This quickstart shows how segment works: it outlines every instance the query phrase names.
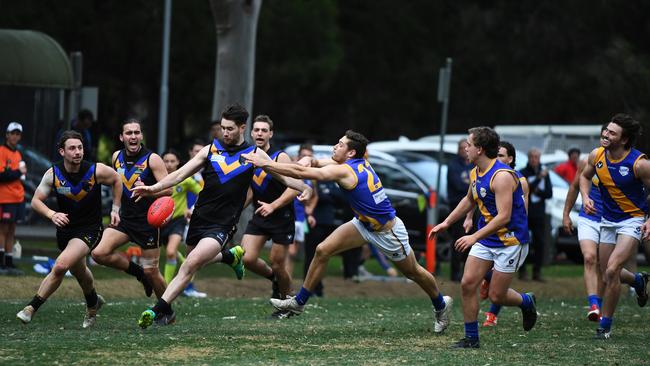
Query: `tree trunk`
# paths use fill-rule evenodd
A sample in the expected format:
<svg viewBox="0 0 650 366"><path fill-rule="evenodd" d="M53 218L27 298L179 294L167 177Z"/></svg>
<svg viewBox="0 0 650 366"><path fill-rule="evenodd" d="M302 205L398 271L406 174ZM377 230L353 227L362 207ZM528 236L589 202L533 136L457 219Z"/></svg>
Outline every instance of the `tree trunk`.
<svg viewBox="0 0 650 366"><path fill-rule="evenodd" d="M226 105L237 102L244 105L252 114L254 81L255 55L257 23L262 0L209 0L215 22L217 37L217 54L215 78L215 85L212 109L212 120L220 118L221 111Z"/></svg>

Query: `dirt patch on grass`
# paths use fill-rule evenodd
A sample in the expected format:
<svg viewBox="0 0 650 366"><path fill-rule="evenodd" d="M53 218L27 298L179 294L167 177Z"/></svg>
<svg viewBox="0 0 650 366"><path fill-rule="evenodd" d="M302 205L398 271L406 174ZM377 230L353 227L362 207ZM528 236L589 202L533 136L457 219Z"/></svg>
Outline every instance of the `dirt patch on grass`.
<svg viewBox="0 0 650 366"><path fill-rule="evenodd" d="M352 281L345 281L340 278L326 278L324 282L325 288L325 296L332 298L396 298L422 296L422 291L416 283L366 281L359 283ZM195 284L198 289L205 292L211 297L235 298L270 297L271 285L267 279L247 278L241 281L223 278L198 279ZM546 283L534 282L513 281L512 287L518 291L535 292L539 297L552 298L571 298L584 296L584 287L582 278L559 278L549 279ZM43 278L34 276L14 277L0 276L0 299L24 299L31 298L36 292ZM111 299L120 298L137 298L145 296L141 285L136 279L124 278L97 280L96 287L98 292ZM70 299L83 299L82 291L74 278L66 278L59 289L54 293L53 298ZM439 285L444 293L456 298L460 297L460 284L447 281L439 281ZM294 280L293 290L298 290L303 282Z"/></svg>

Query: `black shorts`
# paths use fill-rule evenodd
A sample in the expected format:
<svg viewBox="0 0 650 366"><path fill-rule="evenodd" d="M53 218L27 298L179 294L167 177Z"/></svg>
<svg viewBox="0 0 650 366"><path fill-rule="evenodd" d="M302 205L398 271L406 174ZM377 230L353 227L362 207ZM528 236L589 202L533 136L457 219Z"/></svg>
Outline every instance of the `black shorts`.
<svg viewBox="0 0 650 366"><path fill-rule="evenodd" d="M255 214L246 227L245 234L260 236L264 236L271 239L273 243L277 244L288 245L293 244L295 232L295 222L292 217L291 220L284 218L267 219Z"/></svg>
<svg viewBox="0 0 650 366"><path fill-rule="evenodd" d="M160 241L161 245L166 245L170 236L173 234L176 234L182 237L184 233L187 221L183 215L173 220L166 225L161 229L160 237Z"/></svg>
<svg viewBox="0 0 650 366"><path fill-rule="evenodd" d="M24 210L24 206L23 203L7 203L3 204L0 204L0 222L9 223L14 223L22 219L23 214Z"/></svg>
<svg viewBox="0 0 650 366"><path fill-rule="evenodd" d="M130 240L145 250L150 249L155 249L159 247L159 239L160 233L159 229L150 226L145 218L141 219L121 219L119 225L115 229L129 236Z"/></svg>
<svg viewBox="0 0 650 366"><path fill-rule="evenodd" d="M102 229L101 225L92 227L79 228L71 230L61 231L63 230L57 230L56 234L57 244L58 248L62 251L66 248L70 240L75 239L79 239L83 241L89 248L91 250L98 244L102 236Z"/></svg>
<svg viewBox="0 0 650 366"><path fill-rule="evenodd" d="M236 225L229 229L225 229L221 226L200 225L192 225L191 219L187 235L186 242L187 246L196 246L202 238L212 238L218 241L223 249L234 235L237 230Z"/></svg>

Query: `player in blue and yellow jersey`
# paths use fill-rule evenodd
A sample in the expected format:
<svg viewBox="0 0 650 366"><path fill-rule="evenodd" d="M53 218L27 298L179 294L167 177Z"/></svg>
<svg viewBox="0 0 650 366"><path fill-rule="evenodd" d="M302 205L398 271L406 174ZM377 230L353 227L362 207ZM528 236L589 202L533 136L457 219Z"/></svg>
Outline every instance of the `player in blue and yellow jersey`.
<svg viewBox="0 0 650 366"><path fill-rule="evenodd" d="M191 218L186 240L188 247L188 255L176 275L154 307L143 312L137 323L143 328L150 326L154 320L161 325L172 323L175 317L171 304L183 290L197 271L206 264L218 261L228 264L238 264L242 262L243 251L222 250L232 237L246 200L249 187L254 176L254 167L240 158L243 153L255 151L256 147L247 143L244 138L246 124L249 114L243 106L237 104L226 107L222 114L221 126L223 131L223 140L215 139L211 144L206 146L192 159L164 179L153 185L134 187L134 196L145 198L178 184L203 168L204 187L200 193ZM276 177L286 185L304 192L306 199L310 195L311 189L296 179Z"/></svg>
<svg viewBox="0 0 650 366"><path fill-rule="evenodd" d="M119 225L106 229L99 244L92 251L93 258L97 263L121 270L137 278L144 286L146 295L150 296L153 290L158 298L165 290L166 284L159 270L158 265L160 253L159 244L159 230L149 225L147 219L147 212L155 197L138 200L133 198L133 187L142 184L153 184L166 176L167 171L160 156L147 149L142 143L143 137L140 120L130 118L123 121L120 139L124 145L123 149L114 152L112 159L114 168L121 179L123 188L122 195ZM117 248L130 241L134 242L142 248L141 266L129 260L121 254L115 252ZM159 196L171 194L171 190L160 192Z"/></svg>
<svg viewBox="0 0 650 366"><path fill-rule="evenodd" d="M59 144L59 153L63 160L55 164L47 170L35 192L31 203L34 211L47 218L55 224L57 229L57 242L60 253L51 271L42 282L31 302L16 315L24 323L29 323L38 309L58 288L68 269L77 280L86 300L86 312L82 325L83 329L95 324L97 312L104 303L104 299L96 293L93 276L86 264L86 257L102 236L102 213L100 185L112 185L114 201L111 213L111 226L118 225L120 220L118 212L121 204L122 183L116 172L106 165L99 163L90 163L83 160L84 155L82 135L75 131L66 131L61 134ZM52 191L57 196L58 212L48 208L44 202Z"/></svg>
<svg viewBox="0 0 650 366"><path fill-rule="evenodd" d="M248 201L253 203L255 211L251 219L248 223L241 244L245 251L244 260L245 267L255 273L272 281L273 292L272 297L283 299L291 293L291 276L285 266L288 256L288 248L294 242L295 226L295 217L293 203L294 198L298 196L299 192L287 187L260 168L255 168ZM259 115L254 119L251 131L251 136L257 148L266 152L273 160L283 163L290 163L292 159L282 150L273 148L270 143L274 130L274 123L267 115ZM268 239L272 240L272 245L269 257L270 267L264 260L259 257L261 250ZM282 318L288 315L278 311L273 313L271 317Z"/></svg>
<svg viewBox="0 0 650 366"><path fill-rule="evenodd" d="M431 298L435 311L434 331L441 334L449 324L452 302L451 297L443 296L439 289L434 276L418 264L409 243L408 233L403 223L398 217L377 175L364 155L368 141L364 136L349 129L334 147L331 159L317 160L306 158L301 162L309 162L311 166L282 163L273 160L262 151L245 155L247 159L268 172L304 179L311 179L321 181L335 181L341 188L356 216L352 220L340 226L318 245L302 287L295 297L284 299L271 299L272 305L278 310L301 314L306 303L325 274L328 261L332 256L349 249L361 247L367 242L371 242L390 258L404 275L418 284Z"/></svg>
<svg viewBox="0 0 650 366"><path fill-rule="evenodd" d="M648 275L644 273L633 274L622 267L630 257L636 254L641 240L650 236L650 219L644 219L648 212L645 186L650 186L650 164L645 154L633 148L636 139L641 133L641 125L628 114L616 114L603 132L600 147L592 151L580 177L580 191L586 213L592 215L597 214L597 207L590 195L593 177L597 175L602 204L602 217L600 227L599 261L605 268L602 279L605 283L600 323L596 333L596 339L606 339L610 337L613 317L620 294L620 282L627 283L635 289L639 306L645 306L648 300L647 287Z"/></svg>
<svg viewBox="0 0 650 366"><path fill-rule="evenodd" d="M600 225L602 214L602 202L599 187L598 177L595 174L592 178L592 182L589 193L589 197L594 203L596 212L590 214L585 212L584 205L581 207L577 223L577 231L580 248L584 259L584 274L585 288L587 292L589 309L586 317L591 321L598 322L600 318L600 310L602 306L602 297L604 290L604 284L602 280L602 271L599 267L598 254L598 245L600 241ZM580 190L579 188L580 176L587 163L586 159L578 162L578 172L569 187L563 212L563 228L568 233L573 233L574 228L570 217L570 213L577 199ZM607 125L604 125L601 129L601 136L600 140L602 147L603 135Z"/></svg>
<svg viewBox="0 0 650 366"><path fill-rule="evenodd" d="M455 249L461 251L470 250L461 283L465 329L465 337L451 346L455 348L480 348L477 319L479 307L477 290L486 273L494 266L489 287L489 299L497 305L518 306L522 309L524 331L532 329L537 319L535 296L529 293L521 293L509 288L513 276L525 259L528 251L529 237L524 193L519 179L513 169L497 159L499 148L499 135L489 127L477 127L469 130L467 153L469 158L476 166L470 173L470 187L467 194L443 222L435 226L429 234L430 238L445 230L456 221L464 217L477 206L481 215L479 219L476 232L462 237L455 242Z"/></svg>
<svg viewBox="0 0 650 366"><path fill-rule="evenodd" d="M501 141L499 144L499 148L496 159L514 169L516 165L516 150L512 144L506 141ZM496 326L498 315L502 307L503 306L491 303L490 309L486 314L486 319L483 324L484 327ZM479 297L486 300L489 296L489 285L493 272L491 269L486 275L480 286ZM524 196L524 203L527 213L527 208L529 192L529 186L527 180L520 172L515 170L515 173L521 185Z"/></svg>

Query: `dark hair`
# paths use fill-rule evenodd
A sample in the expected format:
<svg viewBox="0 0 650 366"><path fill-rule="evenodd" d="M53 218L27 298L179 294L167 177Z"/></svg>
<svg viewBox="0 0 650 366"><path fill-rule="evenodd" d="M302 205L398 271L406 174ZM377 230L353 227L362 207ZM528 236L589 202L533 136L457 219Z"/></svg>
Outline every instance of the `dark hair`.
<svg viewBox="0 0 650 366"><path fill-rule="evenodd" d="M363 158L365 154L366 150L366 146L368 145L369 141L366 137L359 133L352 130L346 130L345 137L349 140L347 144L350 151L351 149L356 151L354 158L359 159Z"/></svg>
<svg viewBox="0 0 650 366"><path fill-rule="evenodd" d="M221 120L219 119L215 119L217 120L213 120L210 125L213 126L217 125L221 125Z"/></svg>
<svg viewBox="0 0 650 366"><path fill-rule="evenodd" d="M92 121L94 120L94 116L92 112L90 110L86 109L83 109L78 112L77 119L78 120L80 121L85 119L89 119Z"/></svg>
<svg viewBox="0 0 650 366"><path fill-rule="evenodd" d="M481 147L485 152L485 154L488 158L493 159L497 157L499 146L500 140L499 136L492 128L482 126L468 129L469 134L474 136L473 140L473 144L478 147Z"/></svg>
<svg viewBox="0 0 650 366"><path fill-rule="evenodd" d="M137 123L142 131L142 123L140 119L133 117L129 117L125 119L124 119L121 124L121 130L123 130L119 133L122 133L126 124Z"/></svg>
<svg viewBox="0 0 650 366"><path fill-rule="evenodd" d="M272 131L273 131L274 126L273 122L268 115L259 115L254 118L254 123L257 122L263 122L268 124L271 132Z"/></svg>
<svg viewBox="0 0 650 366"><path fill-rule="evenodd" d="M300 151L305 150L311 151L313 154L313 145L310 143L304 143L300 145L298 149L298 153L300 153Z"/></svg>
<svg viewBox="0 0 650 366"><path fill-rule="evenodd" d="M626 114L619 113L612 117L611 122L616 124L620 126L623 130L622 134L622 138L627 138L628 140L624 147L628 149L634 146L636 142L637 137L642 134L642 128L639 122L633 119L630 115Z"/></svg>
<svg viewBox="0 0 650 366"><path fill-rule="evenodd" d="M516 150L512 144L510 142L506 141L500 141L499 145L500 149L502 147L506 149L507 154L513 158L512 162L508 165L512 168L514 168L516 164Z"/></svg>
<svg viewBox="0 0 650 366"><path fill-rule="evenodd" d="M241 126L247 122L249 114L245 107L237 103L230 105L226 106L221 116L222 118L227 120L231 120L235 122L237 126Z"/></svg>
<svg viewBox="0 0 650 366"><path fill-rule="evenodd" d="M191 151L194 146L198 145L202 146L202 147L206 145L205 141L203 139L197 138L193 140L192 141L188 146L188 152L190 149Z"/></svg>
<svg viewBox="0 0 650 366"><path fill-rule="evenodd" d="M582 151L578 148L576 147L572 147L568 149L567 155L570 156L575 153L577 153L579 156L581 152Z"/></svg>
<svg viewBox="0 0 650 366"><path fill-rule="evenodd" d="M175 156L179 161L180 162L181 160L180 155L178 151L172 148L167 149L161 156L164 157L164 155L171 154Z"/></svg>
<svg viewBox="0 0 650 366"><path fill-rule="evenodd" d="M58 143L58 147L64 149L66 141L70 139L76 139L80 140L83 145L83 139L82 135L78 132L74 130L67 130L62 133Z"/></svg>

